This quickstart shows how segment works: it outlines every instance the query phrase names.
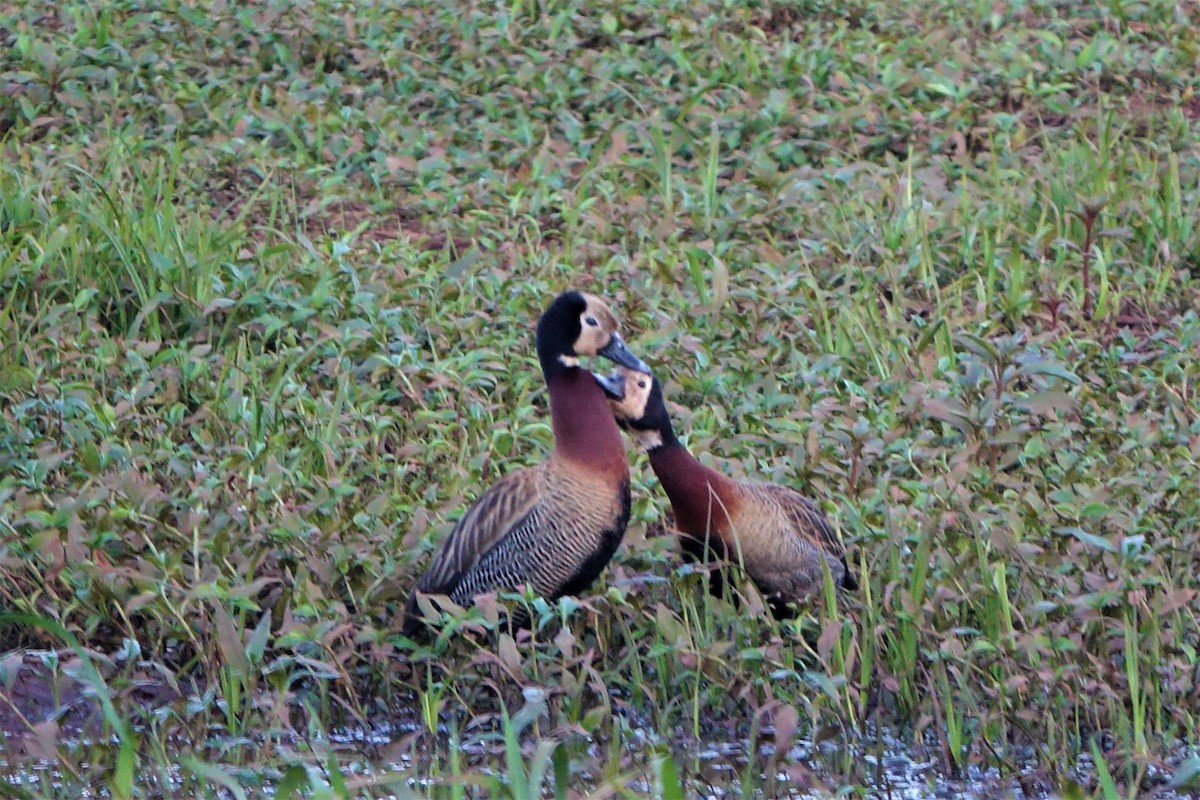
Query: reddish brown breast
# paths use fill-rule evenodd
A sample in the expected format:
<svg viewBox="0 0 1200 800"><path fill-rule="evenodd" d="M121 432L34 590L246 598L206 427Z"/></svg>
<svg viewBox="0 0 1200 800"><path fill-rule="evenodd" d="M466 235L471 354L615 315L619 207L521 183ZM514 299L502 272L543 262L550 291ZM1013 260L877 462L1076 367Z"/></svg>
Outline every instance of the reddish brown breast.
<svg viewBox="0 0 1200 800"><path fill-rule="evenodd" d="M617 477L628 476L628 463L624 443L604 392L589 372L580 368L570 368L555 373L549 380L550 406L556 454L590 470L604 472Z"/></svg>
<svg viewBox="0 0 1200 800"><path fill-rule="evenodd" d="M670 500L675 514L677 527L684 533L699 539L709 535L724 537L730 529L729 519L736 519L742 503L737 483L701 463L680 445L662 447L652 450L649 455L651 465Z"/></svg>

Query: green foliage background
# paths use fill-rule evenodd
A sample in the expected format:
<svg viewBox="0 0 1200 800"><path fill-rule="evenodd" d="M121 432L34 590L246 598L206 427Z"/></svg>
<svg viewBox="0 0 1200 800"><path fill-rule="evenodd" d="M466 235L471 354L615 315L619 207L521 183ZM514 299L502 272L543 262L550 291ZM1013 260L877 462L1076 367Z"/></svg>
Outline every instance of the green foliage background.
<svg viewBox="0 0 1200 800"><path fill-rule="evenodd" d="M34 721L24 751L50 758L62 775L59 797L99 779L117 796L274 789L281 795L538 793L585 786L623 795L880 788L884 729L935 761L941 773L1064 792L1124 796L1196 780L1200 591L1200 367L1199 12L1177 2L684 2L138 3L108 3L0 2L0 605L15 615L0 632L9 697L32 647L40 676L95 663L83 682L113 699L102 713L118 749L67 744L57 724ZM429 647L398 637L396 611L428 553L468 499L506 470L539 460L552 443L530 329L541 307L566 285L611 297L632 347L666 378L677 425L696 454L732 474L789 483L821 501L854 551L865 587L781 628L745 608L707 600L658 526L664 504L651 473L635 454L635 520L613 566L591 596L547 608L533 642L488 636L480 613ZM387 746L336 745L327 729L392 720ZM147 683L171 690L145 713Z"/></svg>

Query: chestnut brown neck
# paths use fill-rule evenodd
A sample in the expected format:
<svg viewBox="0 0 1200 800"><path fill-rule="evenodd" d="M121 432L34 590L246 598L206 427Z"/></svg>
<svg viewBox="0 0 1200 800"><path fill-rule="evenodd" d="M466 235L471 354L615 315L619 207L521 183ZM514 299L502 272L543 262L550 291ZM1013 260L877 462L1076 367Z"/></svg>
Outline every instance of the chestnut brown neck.
<svg viewBox="0 0 1200 800"><path fill-rule="evenodd" d="M649 451L650 463L671 502L679 530L697 538L712 535L720 536L728 530L728 515L734 513L737 505L736 483L698 461L683 445L676 441Z"/></svg>
<svg viewBox="0 0 1200 800"><path fill-rule="evenodd" d="M624 443L603 390L589 372L580 367L556 369L548 378L552 424L555 437L555 453L567 459L596 471L628 475L628 464Z"/></svg>

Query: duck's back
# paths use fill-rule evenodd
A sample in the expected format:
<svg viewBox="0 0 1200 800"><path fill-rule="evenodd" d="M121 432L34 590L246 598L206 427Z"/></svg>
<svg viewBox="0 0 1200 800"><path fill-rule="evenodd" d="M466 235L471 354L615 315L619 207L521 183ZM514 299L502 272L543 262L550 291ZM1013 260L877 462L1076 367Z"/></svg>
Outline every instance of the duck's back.
<svg viewBox="0 0 1200 800"><path fill-rule="evenodd" d="M743 499L734 520L747 571L765 594L777 594L785 600L799 600L820 586L824 568L828 567L835 585L848 585L852 579L846 565L843 546L822 511L801 494L787 487L766 483L744 483L739 485Z"/></svg>

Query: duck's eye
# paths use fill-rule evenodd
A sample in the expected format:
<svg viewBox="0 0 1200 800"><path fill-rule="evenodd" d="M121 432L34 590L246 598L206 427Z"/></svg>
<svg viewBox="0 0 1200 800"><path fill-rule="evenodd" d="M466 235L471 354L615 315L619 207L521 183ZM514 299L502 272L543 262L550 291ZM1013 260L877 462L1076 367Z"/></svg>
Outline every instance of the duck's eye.
<svg viewBox="0 0 1200 800"><path fill-rule="evenodd" d="M643 379L638 382L638 387L640 388L644 388L646 387L646 383Z"/></svg>
<svg viewBox="0 0 1200 800"><path fill-rule="evenodd" d="M598 325L597 320L593 317L588 317L584 320L588 325L594 327Z"/></svg>

